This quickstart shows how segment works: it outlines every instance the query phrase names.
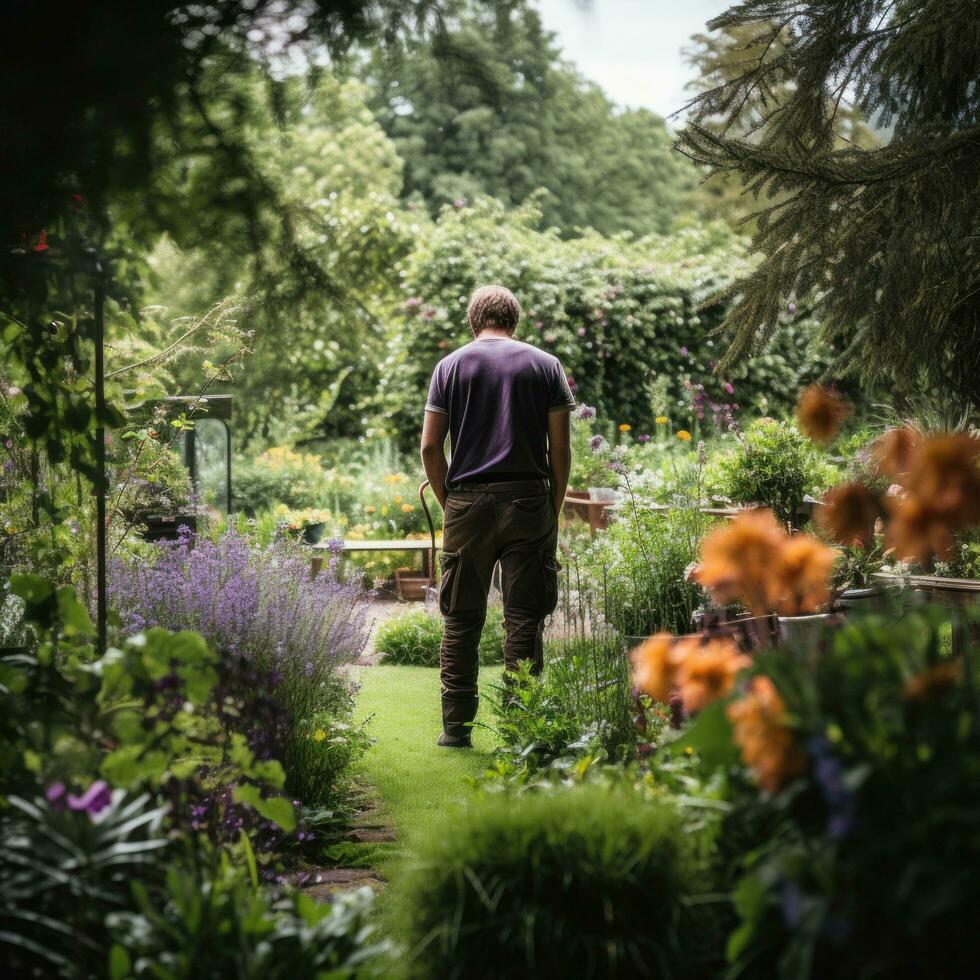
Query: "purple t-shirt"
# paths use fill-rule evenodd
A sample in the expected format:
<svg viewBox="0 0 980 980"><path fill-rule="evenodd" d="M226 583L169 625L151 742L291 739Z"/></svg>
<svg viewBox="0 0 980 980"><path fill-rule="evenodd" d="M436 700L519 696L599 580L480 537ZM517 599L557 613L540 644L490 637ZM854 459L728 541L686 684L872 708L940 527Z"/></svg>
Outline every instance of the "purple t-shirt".
<svg viewBox="0 0 980 980"><path fill-rule="evenodd" d="M547 454L548 415L552 412L573 410L575 401L558 358L526 343L509 338L491 337L472 341L441 360L433 372L425 410L448 414L452 453L446 484L546 478L550 475Z"/></svg>

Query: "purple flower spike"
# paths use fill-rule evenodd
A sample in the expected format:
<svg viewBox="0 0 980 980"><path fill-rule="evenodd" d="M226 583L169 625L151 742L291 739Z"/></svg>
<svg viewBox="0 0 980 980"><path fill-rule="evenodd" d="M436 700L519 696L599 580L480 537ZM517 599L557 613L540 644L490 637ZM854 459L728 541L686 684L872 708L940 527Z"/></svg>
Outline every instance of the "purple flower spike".
<svg viewBox="0 0 980 980"><path fill-rule="evenodd" d="M67 803L66 799L67 789L64 783L59 781L50 785L45 792L45 796L51 807L56 812L62 812L65 808Z"/></svg>
<svg viewBox="0 0 980 980"><path fill-rule="evenodd" d="M68 807L74 812L85 812L94 817L112 803L112 794L109 785L103 780L96 780L81 797L69 794L67 798Z"/></svg>
<svg viewBox="0 0 980 980"><path fill-rule="evenodd" d="M604 441L603 437L600 435L594 435L590 440L589 445L593 452L598 451L601 446L603 445Z"/></svg>

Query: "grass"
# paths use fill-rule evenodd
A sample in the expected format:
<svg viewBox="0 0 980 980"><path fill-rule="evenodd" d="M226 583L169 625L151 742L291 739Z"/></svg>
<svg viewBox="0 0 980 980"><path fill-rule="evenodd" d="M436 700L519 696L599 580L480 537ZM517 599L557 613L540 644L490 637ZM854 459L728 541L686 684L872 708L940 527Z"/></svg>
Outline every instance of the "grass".
<svg viewBox="0 0 980 980"><path fill-rule="evenodd" d="M437 668L396 665L361 667L356 676L361 686L356 707L356 720L371 718L368 728L374 742L359 765L365 781L371 785L382 813L394 828L398 839L395 845L354 844L342 863L375 866L389 881L398 871L399 860L412 853L435 819L462 807L472 793L466 777L475 777L488 767L497 736L486 728L473 728L473 750L444 749L435 744L441 729L441 713L439 672ZM389 889L383 890L376 905L379 934L390 936L399 914ZM481 689L486 693L501 679L501 666L481 668ZM402 975L395 961L390 961L378 973L387 980L395 980ZM490 706L483 700L477 720L492 724Z"/></svg>
<svg viewBox="0 0 980 980"><path fill-rule="evenodd" d="M358 680L361 685L356 712L358 719L372 718L367 729L375 741L361 764L365 779L376 789L382 809L395 828L401 848L412 848L413 838L427 830L433 817L459 806L471 792L465 778L477 775L488 767L496 736L485 728L473 728L473 750L452 750L438 747L435 743L441 729L439 669L410 666L380 665L359 669ZM499 682L501 667L481 669L481 686L488 694L491 685ZM488 704L483 701L477 721L493 722Z"/></svg>

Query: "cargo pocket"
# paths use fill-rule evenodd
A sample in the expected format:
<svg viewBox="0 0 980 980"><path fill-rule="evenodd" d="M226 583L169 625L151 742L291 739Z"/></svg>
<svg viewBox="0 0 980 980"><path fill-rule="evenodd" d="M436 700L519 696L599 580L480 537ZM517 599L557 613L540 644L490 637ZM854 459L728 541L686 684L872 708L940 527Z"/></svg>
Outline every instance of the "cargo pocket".
<svg viewBox="0 0 980 980"><path fill-rule="evenodd" d="M549 616L555 610L558 600L558 575L562 567L556 556L548 550L540 552L544 598L542 613Z"/></svg>
<svg viewBox="0 0 980 980"><path fill-rule="evenodd" d="M440 554L441 578L439 593L439 607L442 615L450 615L457 607L459 587L460 557L458 552L444 552Z"/></svg>

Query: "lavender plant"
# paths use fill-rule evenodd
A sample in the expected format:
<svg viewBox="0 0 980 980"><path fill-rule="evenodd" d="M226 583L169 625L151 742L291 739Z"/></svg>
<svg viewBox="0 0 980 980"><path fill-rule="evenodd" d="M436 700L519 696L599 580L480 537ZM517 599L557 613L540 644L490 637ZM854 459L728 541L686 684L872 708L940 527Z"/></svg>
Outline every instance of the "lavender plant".
<svg viewBox="0 0 980 980"><path fill-rule="evenodd" d="M308 561L291 541L278 541L265 548L251 549L246 538L232 531L216 540L197 540L185 532L177 541L156 543L150 560L119 559L110 567L110 599L127 633L155 625L176 629L192 629L202 634L219 654L221 685L240 705L234 722L259 757L280 759L287 774L287 789L307 804L331 803L338 775L354 754L342 739L319 737L327 719L342 719L349 714L353 694L339 667L356 659L368 638L367 608L355 586L338 581L335 558L315 579L310 577Z"/></svg>

